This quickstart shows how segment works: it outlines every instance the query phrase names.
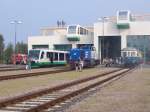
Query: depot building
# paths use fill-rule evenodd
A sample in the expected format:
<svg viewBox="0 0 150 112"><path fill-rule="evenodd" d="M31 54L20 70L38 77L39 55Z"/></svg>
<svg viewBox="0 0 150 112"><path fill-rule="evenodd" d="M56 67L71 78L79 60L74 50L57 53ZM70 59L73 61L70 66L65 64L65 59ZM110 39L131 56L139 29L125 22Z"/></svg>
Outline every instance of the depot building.
<svg viewBox="0 0 150 112"><path fill-rule="evenodd" d="M39 36L30 36L28 39L28 49L46 49L61 50L66 51L71 49L72 48L78 48L82 46L88 45L89 46L93 46L94 40L94 38L93 27L83 27L79 25L69 25L67 28L66 26L52 27L42 28L41 31L41 35Z"/></svg>
<svg viewBox="0 0 150 112"><path fill-rule="evenodd" d="M115 16L99 18L97 22L94 23L94 26L88 27L82 27L79 25L68 25L71 27L67 27L63 26L64 27L43 28L41 30L41 35L39 36L30 36L28 39L28 49L49 49L64 50L68 50L72 48L77 48L86 45L95 46L99 59L106 58L106 57L111 58L121 57L121 50L125 48L135 48L141 51L147 57L147 61L150 56L150 43L149 45L150 39L150 15L141 15L133 14L129 11L123 11L125 10L122 11L118 11L115 15Z"/></svg>
<svg viewBox="0 0 150 112"><path fill-rule="evenodd" d="M129 11L118 11L115 17L105 17L99 18L99 21L95 23L94 24L94 45L96 48L98 55L100 59L103 58L107 57L110 58L120 57L121 55L121 50L125 48L135 48L139 50L144 54L142 55L146 55L147 59L147 61L150 56L149 52L150 50L150 15L135 15L133 14Z"/></svg>

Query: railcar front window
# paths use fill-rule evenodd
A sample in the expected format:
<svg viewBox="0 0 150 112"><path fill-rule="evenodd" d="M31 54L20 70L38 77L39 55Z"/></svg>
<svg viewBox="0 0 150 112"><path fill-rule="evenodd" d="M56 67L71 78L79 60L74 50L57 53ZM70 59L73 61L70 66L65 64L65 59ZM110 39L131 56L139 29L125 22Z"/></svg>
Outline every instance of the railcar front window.
<svg viewBox="0 0 150 112"><path fill-rule="evenodd" d="M32 50L30 51L29 52L29 58L39 59L40 50Z"/></svg>
<svg viewBox="0 0 150 112"><path fill-rule="evenodd" d="M69 34L76 34L76 26L69 26L68 31Z"/></svg>
<svg viewBox="0 0 150 112"><path fill-rule="evenodd" d="M119 20L127 20L127 18L128 12L124 11L120 12L119 13Z"/></svg>

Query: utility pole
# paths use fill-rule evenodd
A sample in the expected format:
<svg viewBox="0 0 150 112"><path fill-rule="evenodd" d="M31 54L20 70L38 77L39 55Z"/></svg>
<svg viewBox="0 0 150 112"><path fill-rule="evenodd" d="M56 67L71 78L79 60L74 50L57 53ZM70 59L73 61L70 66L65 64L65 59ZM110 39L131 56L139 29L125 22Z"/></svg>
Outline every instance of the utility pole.
<svg viewBox="0 0 150 112"><path fill-rule="evenodd" d="M14 42L15 40L14 44L15 42L14 47L14 55L15 65L16 63L16 48L17 36L17 26L18 24L22 24L22 21L14 20L9 23L14 24L14 28L15 34L14 32L15 37Z"/></svg>

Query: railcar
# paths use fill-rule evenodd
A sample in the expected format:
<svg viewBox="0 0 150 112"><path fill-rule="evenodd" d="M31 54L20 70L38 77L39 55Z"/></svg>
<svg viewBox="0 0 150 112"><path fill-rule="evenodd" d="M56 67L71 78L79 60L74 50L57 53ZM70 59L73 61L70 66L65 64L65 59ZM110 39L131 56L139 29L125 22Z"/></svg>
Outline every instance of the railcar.
<svg viewBox="0 0 150 112"><path fill-rule="evenodd" d="M99 60L97 57L96 52L94 47L88 46L89 47L85 46L84 47L71 49L69 55L70 53L69 58L69 62L71 69L74 69L75 67L75 63L81 60L83 61L83 67L89 67L94 66L98 64L99 64L100 61Z"/></svg>
<svg viewBox="0 0 150 112"><path fill-rule="evenodd" d="M123 60L123 63L124 67L131 67L136 66L142 63L142 56L140 51L134 48L124 48L121 52Z"/></svg>
<svg viewBox="0 0 150 112"><path fill-rule="evenodd" d="M132 67L137 66L142 63L142 61L141 57L125 57L124 60L124 67Z"/></svg>
<svg viewBox="0 0 150 112"><path fill-rule="evenodd" d="M92 30L91 32L91 30L86 28L79 25L69 25L67 28L67 39L70 41L80 41L81 40L86 42L87 40L87 38L92 41L94 34Z"/></svg>
<svg viewBox="0 0 150 112"><path fill-rule="evenodd" d="M68 57L69 55L67 51L50 50L49 50L36 49L34 50L29 50L28 59L29 60L28 63L30 60L31 66L31 68L43 67L50 66L65 65L67 64Z"/></svg>

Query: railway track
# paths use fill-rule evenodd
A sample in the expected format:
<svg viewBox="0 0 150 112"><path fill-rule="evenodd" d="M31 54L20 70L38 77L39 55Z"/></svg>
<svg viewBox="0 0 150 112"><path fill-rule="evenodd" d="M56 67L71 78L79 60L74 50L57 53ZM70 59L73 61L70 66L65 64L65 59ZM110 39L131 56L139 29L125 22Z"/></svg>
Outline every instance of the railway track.
<svg viewBox="0 0 150 112"><path fill-rule="evenodd" d="M117 77L119 77L126 74L133 69L118 69L120 70L116 70L109 72L105 72L107 73L100 74L82 79L69 82L62 85L60 85L53 87L43 89L36 92L32 92L24 95L12 98L6 99L2 101L0 101L0 111L5 112L42 112L40 111L49 112L53 111L52 112L56 111L56 108L71 102L73 98L77 97L77 96L82 94L86 92L111 80Z"/></svg>
<svg viewBox="0 0 150 112"><path fill-rule="evenodd" d="M66 72L71 71L68 69L59 69L61 70L56 70L44 71L38 72L26 73L20 74L10 75L6 75L0 76L0 81L7 80L16 79L28 77L38 76L43 75L52 74Z"/></svg>
<svg viewBox="0 0 150 112"><path fill-rule="evenodd" d="M2 68L1 67L0 72L9 71L14 71L21 70L25 70L25 68Z"/></svg>
<svg viewBox="0 0 150 112"><path fill-rule="evenodd" d="M11 68L11 66L0 66L0 68Z"/></svg>

